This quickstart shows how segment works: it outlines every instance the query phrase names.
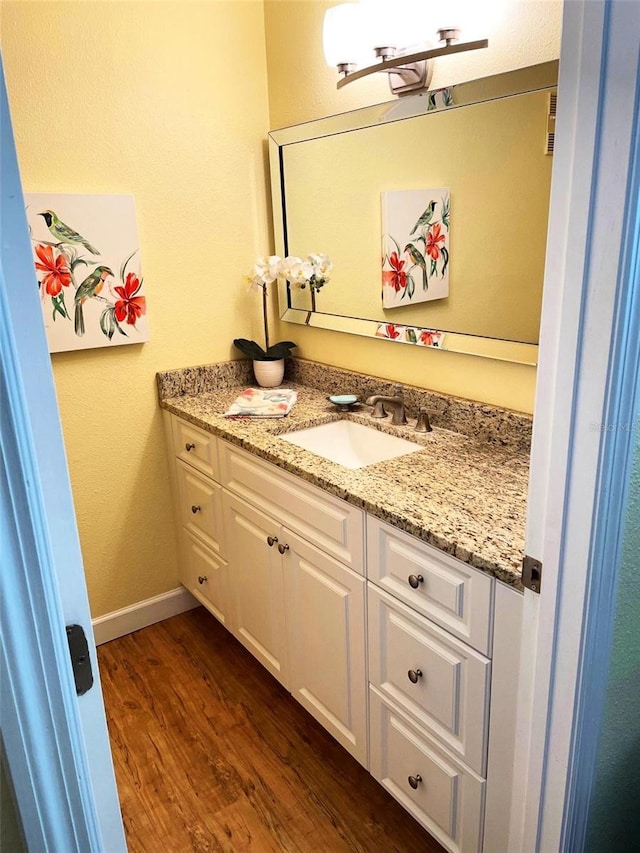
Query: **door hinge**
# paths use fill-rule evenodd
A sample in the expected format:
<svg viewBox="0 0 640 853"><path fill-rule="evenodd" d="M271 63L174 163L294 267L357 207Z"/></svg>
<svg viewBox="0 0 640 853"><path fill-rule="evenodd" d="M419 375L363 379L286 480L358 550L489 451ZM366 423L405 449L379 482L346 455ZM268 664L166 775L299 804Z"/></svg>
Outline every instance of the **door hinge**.
<svg viewBox="0 0 640 853"><path fill-rule="evenodd" d="M524 586L536 593L540 593L542 572L542 562L532 557L525 555L522 566L522 581Z"/></svg>
<svg viewBox="0 0 640 853"><path fill-rule="evenodd" d="M70 655L77 695L82 695L92 688L94 682L89 651L84 629L79 625L68 625L66 629Z"/></svg>

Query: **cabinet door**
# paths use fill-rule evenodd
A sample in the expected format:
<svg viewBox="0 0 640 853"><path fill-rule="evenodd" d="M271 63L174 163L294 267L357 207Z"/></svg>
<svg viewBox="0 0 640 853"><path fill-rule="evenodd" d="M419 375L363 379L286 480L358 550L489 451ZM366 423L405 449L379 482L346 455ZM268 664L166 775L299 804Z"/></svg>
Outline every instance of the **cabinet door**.
<svg viewBox="0 0 640 853"><path fill-rule="evenodd" d="M363 765L367 767L367 695L365 649L365 583L363 578L283 527L282 544L288 547L283 556L287 630L291 677L290 689L293 696Z"/></svg>
<svg viewBox="0 0 640 853"><path fill-rule="evenodd" d="M289 688L289 680L286 649L286 639L282 569L282 560L277 548L279 525L268 516L226 492L224 493L226 531L229 557L229 578L234 604L234 635L285 687ZM270 536L273 541L272 545L267 544Z"/></svg>

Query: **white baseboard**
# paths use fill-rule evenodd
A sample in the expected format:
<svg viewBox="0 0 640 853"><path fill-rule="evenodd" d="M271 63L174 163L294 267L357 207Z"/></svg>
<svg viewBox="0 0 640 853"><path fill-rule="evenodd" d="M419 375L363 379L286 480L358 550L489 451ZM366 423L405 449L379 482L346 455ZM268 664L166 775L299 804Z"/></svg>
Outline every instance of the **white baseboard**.
<svg viewBox="0 0 640 853"><path fill-rule="evenodd" d="M161 594L97 618L92 621L96 645L102 644L201 605L184 587L179 587L166 593Z"/></svg>

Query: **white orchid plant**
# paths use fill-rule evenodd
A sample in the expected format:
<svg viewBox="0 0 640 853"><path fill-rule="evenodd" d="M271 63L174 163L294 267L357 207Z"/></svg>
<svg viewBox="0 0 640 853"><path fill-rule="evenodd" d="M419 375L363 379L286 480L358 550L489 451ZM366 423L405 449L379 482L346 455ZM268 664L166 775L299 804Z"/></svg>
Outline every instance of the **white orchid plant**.
<svg viewBox="0 0 640 853"><path fill-rule="evenodd" d="M245 355L257 361L274 360L290 356L296 344L291 341L282 341L270 346L269 339L267 300L268 286L281 277L287 279L291 285L304 289L308 287L313 294L318 292L329 281L332 268L332 264L328 256L323 254L310 254L304 260L295 256L288 256L284 258L273 256L259 258L254 266L252 274L246 277L251 289L262 292L265 345L264 349L255 341L239 338L233 341L234 345Z"/></svg>

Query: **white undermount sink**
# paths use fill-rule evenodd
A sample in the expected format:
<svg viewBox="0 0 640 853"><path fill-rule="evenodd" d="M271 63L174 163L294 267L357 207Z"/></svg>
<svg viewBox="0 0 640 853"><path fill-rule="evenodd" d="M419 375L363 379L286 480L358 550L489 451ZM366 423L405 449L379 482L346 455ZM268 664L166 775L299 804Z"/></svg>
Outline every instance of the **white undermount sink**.
<svg viewBox="0 0 640 853"><path fill-rule="evenodd" d="M425 448L421 445L348 420L341 420L278 436L284 440L349 469L357 469L379 462L388 460L420 450Z"/></svg>

